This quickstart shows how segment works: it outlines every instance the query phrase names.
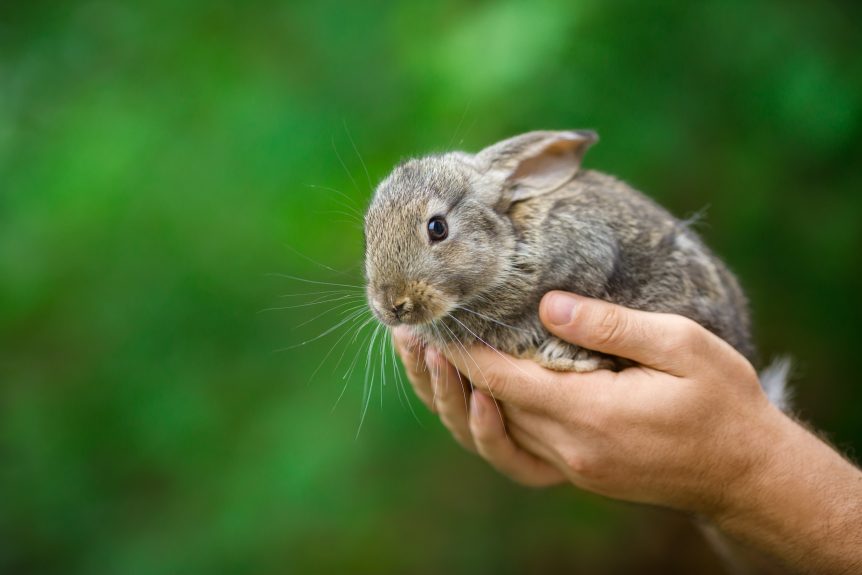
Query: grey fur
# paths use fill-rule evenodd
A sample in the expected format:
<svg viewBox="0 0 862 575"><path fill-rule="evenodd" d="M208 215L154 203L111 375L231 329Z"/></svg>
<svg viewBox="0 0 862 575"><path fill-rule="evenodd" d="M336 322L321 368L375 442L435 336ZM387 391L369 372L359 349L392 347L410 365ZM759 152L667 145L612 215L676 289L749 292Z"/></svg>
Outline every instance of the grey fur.
<svg viewBox="0 0 862 575"><path fill-rule="evenodd" d="M549 290L566 290L637 309L679 314L693 319L731 344L751 361L756 360L746 299L735 277L688 225L648 198L613 176L579 168L584 151L598 138L591 132L530 132L493 145L474 155L456 152L408 160L400 165L379 185L365 217L366 250L365 267L369 305L380 320L391 326L406 322L426 343L469 342L480 340L506 353L533 359L551 369L587 371L601 367L622 368L626 363L572 346L551 336L540 323L537 312L540 299ZM426 224L435 215L445 215L449 225L449 238L436 243L428 239ZM399 318L393 309L399 302L403 309Z"/></svg>

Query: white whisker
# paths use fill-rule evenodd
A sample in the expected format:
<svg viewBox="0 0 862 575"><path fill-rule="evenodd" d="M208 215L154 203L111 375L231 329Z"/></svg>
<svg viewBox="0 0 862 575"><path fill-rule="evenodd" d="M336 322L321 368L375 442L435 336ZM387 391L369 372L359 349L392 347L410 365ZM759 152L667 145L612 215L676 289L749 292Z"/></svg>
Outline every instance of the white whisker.
<svg viewBox="0 0 862 575"><path fill-rule="evenodd" d="M354 330L353 336L347 343L338 360L333 368L333 373L337 371L346 353L347 349L355 343L358 336L362 329L363 329L372 322L376 319L369 311L369 316L359 327ZM350 332L346 332L345 335L349 335Z"/></svg>
<svg viewBox="0 0 862 575"><path fill-rule="evenodd" d="M365 287L357 285L327 282L307 279L283 273L273 273L264 274L269 277L275 277L289 279L302 282L319 285L340 287L351 288L365 291Z"/></svg>
<svg viewBox="0 0 862 575"><path fill-rule="evenodd" d="M340 154L337 149L334 136L332 138L332 143L333 149L339 162L345 171L347 175L354 187L357 192L361 194L359 187L356 182L351 173L344 162Z"/></svg>
<svg viewBox="0 0 862 575"><path fill-rule="evenodd" d="M359 295L342 295L342 296L326 299L318 299L314 301L305 303L286 306L269 307L258 311L257 313L261 313L306 307L317 305L334 303L340 301L347 300L345 299L357 300L363 297Z"/></svg>
<svg viewBox="0 0 862 575"><path fill-rule="evenodd" d="M344 273L327 265L315 260L309 256L301 252L295 248L287 244L283 244L283 248L284 247L292 252L296 255L305 260L313 264L330 271L338 273Z"/></svg>
<svg viewBox="0 0 862 575"><path fill-rule="evenodd" d="M383 330L383 335L380 339L378 344L381 357L381 360L379 364L379 368L381 381L381 385L379 387L380 403L381 411L383 408L383 396L384 388L386 385L385 369L384 340L387 339L385 334L388 333L388 329Z"/></svg>
<svg viewBox="0 0 862 575"><path fill-rule="evenodd" d="M365 173L369 187L369 189L374 189L367 167L361 155L358 150L356 145L349 130L345 119L343 119L343 123L344 129L353 148L356 154L359 159Z"/></svg>
<svg viewBox="0 0 862 575"><path fill-rule="evenodd" d="M465 409L469 415L469 399L460 372L456 370L462 389L462 393L464 397ZM444 323L440 321L440 323L452 336L454 342L462 349L466 352L466 349L455 333ZM477 364L476 366L484 380L487 381L484 374ZM463 359L463 353L461 353L462 357Z"/></svg>
<svg viewBox="0 0 862 575"><path fill-rule="evenodd" d="M364 223L357 215L348 212L336 210L328 210L326 211L316 211L315 214L325 216L343 216L349 218L346 220L334 220L339 223L344 223L357 226L357 229L363 229Z"/></svg>
<svg viewBox="0 0 862 575"><path fill-rule="evenodd" d="M330 192L335 193L349 202L355 201L355 199L347 194L336 189L331 187L324 186L313 184L305 184L306 187L317 189L321 189ZM355 209L359 214L360 206L350 204L351 209Z"/></svg>
<svg viewBox="0 0 862 575"><path fill-rule="evenodd" d="M396 389L400 391L399 399L403 395L404 400L414 418L421 427L423 425L414 408L406 387L406 384L403 379L396 356L394 343L390 337L389 339L389 343L391 358L392 359L395 376Z"/></svg>
<svg viewBox="0 0 862 575"><path fill-rule="evenodd" d="M312 338L303 342L275 350L275 352L282 352L297 348L318 340L339 328L349 321L353 314L362 314L362 309L354 312L349 316L341 321L337 324L329 328L323 332Z"/></svg>
<svg viewBox="0 0 862 575"><path fill-rule="evenodd" d="M532 379L532 376L526 372L519 366L513 362L509 357L502 353L493 346L480 337L468 327L451 314L447 317L450 317L470 333L478 340L496 353L507 362L518 370L529 379Z"/></svg>
<svg viewBox="0 0 862 575"><path fill-rule="evenodd" d="M376 340L382 327L385 325L381 323L375 328L368 350L366 358L366 380L367 388L363 398L364 400L364 406L362 410L359 424L357 429L356 438L357 440L359 435L367 413L373 391L373 377L368 378L373 375L373 371L371 371L371 353Z"/></svg>
<svg viewBox="0 0 862 575"><path fill-rule="evenodd" d="M459 309L465 311L483 319L494 323L512 330L520 331L526 333L532 333L531 330L526 329L513 326L480 313L466 307L467 306L459 305L454 308Z"/></svg>
<svg viewBox="0 0 862 575"><path fill-rule="evenodd" d="M357 294L354 290L342 289L336 290L324 290L316 292L306 292L282 294L276 297L282 298L301 297L321 297L327 295L337 295L350 294L359 297L365 297L361 294Z"/></svg>
<svg viewBox="0 0 862 575"><path fill-rule="evenodd" d="M332 411L337 407L343 396L349 384L362 349L366 344L371 336L371 333L367 334L359 348L357 349L353 359L347 370L342 378L345 382L340 393L333 406ZM369 325L369 321L366 321L357 331L354 335L354 337L351 341L350 346L355 341L362 329Z"/></svg>
<svg viewBox="0 0 862 575"><path fill-rule="evenodd" d="M365 303L358 303L354 301L345 301L327 309L309 319L294 326L294 330L313 322L323 316L334 311L348 312L354 310L365 307ZM345 310L346 306L353 306Z"/></svg>
<svg viewBox="0 0 862 575"><path fill-rule="evenodd" d="M337 348L339 344L345 337L351 333L350 329L359 321L363 318L362 313L358 314L352 314L350 324L345 328L344 332L329 349L317 367L311 375L308 382L310 383L332 353ZM335 368L333 370L334 373Z"/></svg>

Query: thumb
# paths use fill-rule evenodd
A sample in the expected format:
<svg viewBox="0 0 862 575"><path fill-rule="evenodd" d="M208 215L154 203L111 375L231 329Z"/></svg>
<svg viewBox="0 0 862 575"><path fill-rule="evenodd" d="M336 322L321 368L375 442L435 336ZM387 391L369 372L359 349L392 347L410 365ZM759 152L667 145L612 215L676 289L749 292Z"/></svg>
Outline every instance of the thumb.
<svg viewBox="0 0 862 575"><path fill-rule="evenodd" d="M540 305L540 317L547 328L557 337L585 348L629 359L646 366L677 375L683 375L695 355L715 337L692 320L677 315L639 311L627 308L607 302L560 291L552 291L544 296Z"/></svg>

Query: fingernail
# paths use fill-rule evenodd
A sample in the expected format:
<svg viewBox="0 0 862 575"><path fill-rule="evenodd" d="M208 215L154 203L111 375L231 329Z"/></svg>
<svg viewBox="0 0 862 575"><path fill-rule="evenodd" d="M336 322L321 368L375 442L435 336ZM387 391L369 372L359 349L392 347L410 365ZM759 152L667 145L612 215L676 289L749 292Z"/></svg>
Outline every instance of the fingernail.
<svg viewBox="0 0 862 575"><path fill-rule="evenodd" d="M550 301L546 305L546 317L551 324L560 326L565 325L571 322L572 316L577 303L575 299L565 294L555 294L549 297Z"/></svg>

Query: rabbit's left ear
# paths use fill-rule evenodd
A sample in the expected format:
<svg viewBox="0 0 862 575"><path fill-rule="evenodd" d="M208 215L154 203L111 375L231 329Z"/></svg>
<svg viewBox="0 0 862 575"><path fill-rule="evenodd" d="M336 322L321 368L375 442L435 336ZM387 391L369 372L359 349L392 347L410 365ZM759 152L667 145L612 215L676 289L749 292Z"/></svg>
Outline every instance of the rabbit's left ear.
<svg viewBox="0 0 862 575"><path fill-rule="evenodd" d="M505 209L512 203L554 191L574 177L580 167L583 156L589 146L598 141L596 132L585 130L581 131L537 131L524 134L502 141L483 150L476 156L478 166L502 187L502 196L497 198L498 206Z"/></svg>

